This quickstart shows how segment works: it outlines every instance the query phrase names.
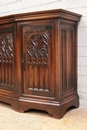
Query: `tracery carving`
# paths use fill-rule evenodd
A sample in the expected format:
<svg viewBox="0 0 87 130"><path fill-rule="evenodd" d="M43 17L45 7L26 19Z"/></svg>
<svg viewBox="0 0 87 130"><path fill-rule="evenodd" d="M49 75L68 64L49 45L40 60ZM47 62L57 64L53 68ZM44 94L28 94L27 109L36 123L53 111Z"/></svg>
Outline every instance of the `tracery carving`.
<svg viewBox="0 0 87 130"><path fill-rule="evenodd" d="M13 37L12 33L7 33L0 35L0 62L4 62L6 63L10 62L8 63L13 63Z"/></svg>
<svg viewBox="0 0 87 130"><path fill-rule="evenodd" d="M49 39L50 39L49 36L49 32L45 32L43 33L39 33L31 35L31 36L28 41L27 44L27 48L28 60L28 64L37 65L48 65L48 53Z"/></svg>

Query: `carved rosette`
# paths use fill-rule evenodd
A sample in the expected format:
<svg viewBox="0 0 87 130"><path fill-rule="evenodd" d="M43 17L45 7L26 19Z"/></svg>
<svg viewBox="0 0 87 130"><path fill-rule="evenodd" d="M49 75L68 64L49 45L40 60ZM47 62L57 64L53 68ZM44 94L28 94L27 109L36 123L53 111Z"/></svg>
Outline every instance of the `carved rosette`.
<svg viewBox="0 0 87 130"><path fill-rule="evenodd" d="M35 65L48 65L48 52L49 38L49 33L48 32L44 33L46 32L43 33L33 34L29 39L27 43L27 48L28 60L28 64Z"/></svg>

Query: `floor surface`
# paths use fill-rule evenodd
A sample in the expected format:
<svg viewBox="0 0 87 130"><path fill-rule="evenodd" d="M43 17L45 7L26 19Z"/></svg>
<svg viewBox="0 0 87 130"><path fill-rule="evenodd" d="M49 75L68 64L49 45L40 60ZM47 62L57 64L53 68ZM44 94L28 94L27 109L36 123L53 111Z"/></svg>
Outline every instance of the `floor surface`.
<svg viewBox="0 0 87 130"><path fill-rule="evenodd" d="M87 110L86 108L82 108L80 107L77 109L72 109L67 112L62 119L59 120L57 119L52 118L49 114L41 111L31 110L27 112L23 113L19 113L13 110L12 111L12 107L6 104L2 103L0 103L0 130L87 130Z"/></svg>

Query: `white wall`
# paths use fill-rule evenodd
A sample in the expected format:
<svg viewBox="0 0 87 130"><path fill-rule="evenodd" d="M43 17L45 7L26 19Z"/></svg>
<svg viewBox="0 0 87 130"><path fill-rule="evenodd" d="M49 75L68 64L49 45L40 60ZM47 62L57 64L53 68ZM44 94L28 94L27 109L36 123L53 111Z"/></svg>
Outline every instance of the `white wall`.
<svg viewBox="0 0 87 130"><path fill-rule="evenodd" d="M0 16L11 14L21 13L25 12L29 12L43 10L54 9L61 8L65 9L78 13L82 14L83 16L80 21L78 25L78 91L80 98L80 106L86 107L87 109L87 0L0 0Z"/></svg>

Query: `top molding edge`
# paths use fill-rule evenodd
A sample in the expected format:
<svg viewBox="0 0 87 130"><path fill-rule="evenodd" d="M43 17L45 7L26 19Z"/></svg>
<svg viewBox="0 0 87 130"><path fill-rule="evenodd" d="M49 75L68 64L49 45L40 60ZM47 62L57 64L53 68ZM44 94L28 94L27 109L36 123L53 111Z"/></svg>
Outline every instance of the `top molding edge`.
<svg viewBox="0 0 87 130"><path fill-rule="evenodd" d="M47 10L34 12L24 13L11 15L5 16L0 17L0 24L8 23L19 22L33 20L45 19L52 18L61 18L70 20L77 21L78 22L82 16L82 15L69 11L62 9L55 9L53 10Z"/></svg>

